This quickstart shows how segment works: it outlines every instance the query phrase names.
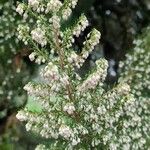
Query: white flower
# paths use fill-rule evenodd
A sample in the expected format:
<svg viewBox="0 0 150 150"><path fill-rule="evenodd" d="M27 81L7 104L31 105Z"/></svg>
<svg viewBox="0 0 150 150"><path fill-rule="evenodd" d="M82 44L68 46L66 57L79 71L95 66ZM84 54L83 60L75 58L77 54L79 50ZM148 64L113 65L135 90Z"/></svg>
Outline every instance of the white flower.
<svg viewBox="0 0 150 150"><path fill-rule="evenodd" d="M107 74L108 62L104 59L100 59L96 62L96 66L88 76L84 75L82 79L77 73L81 73L75 68L80 68L94 48L99 42L101 36L100 32L95 29L87 35L86 41L83 44L83 48L79 55L71 48L74 41L73 37L79 35L89 24L85 16L83 15L79 18L78 22L71 28L60 31L61 27L61 19L67 19L70 15L78 0L72 0L66 1L64 6L59 0L50 0L46 1L38 0L29 0L29 7L39 12L51 13L47 15L41 14L39 18L35 23L36 28L31 33L32 39L43 46L49 41L52 54L48 55L50 61L42 71L40 72L43 78L37 83L28 83L24 88L28 93L28 94L33 96L36 101L41 105L42 113L33 113L31 112L27 113L28 109L25 109L25 112L17 114L17 118L23 121L29 121L25 128L28 130L32 130L40 134L46 138L54 139L56 142L51 145L52 149L58 149L62 146L59 144L64 144L65 149L74 149L77 144L77 149L81 149L80 143L89 147L93 146L93 150L101 145L105 145L107 149L118 149L119 147L123 147L123 149L146 149L143 145L147 142L143 138L147 135L149 127L147 123L148 121L149 113L146 99L139 102L135 100L132 94L130 96L130 87L125 82L114 87L107 88L104 83ZM134 91L137 95L141 95L142 91L137 90L143 86L148 88L149 75L143 80L143 75L150 73L150 69L147 68L145 73L145 63L149 66L149 55L143 55L143 48L136 48L137 53L141 53L140 57L143 61L140 62L138 67L134 62L135 67L129 68L139 72L136 76L138 81L144 80L134 87ZM25 42L29 42L28 40L30 29L21 26L19 30L19 37ZM45 61L42 55L41 56L39 51L37 54L33 52L29 57L32 62L34 60L38 63ZM137 54L133 57L128 57L129 67L134 59L134 61L138 61ZM42 150L47 148L42 145L36 148ZM25 13L27 13L30 17L30 11L25 11L24 16L27 17ZM46 23L49 18L49 26L46 27ZM137 41L135 45L140 45L141 41ZM18 7L18 11L22 14L23 13ZM55 42L59 42L59 47ZM73 99L69 97L71 93ZM83 140L85 136L87 140ZM88 139L89 143L85 143ZM135 140L135 143L130 142ZM57 52L58 48L60 53ZM64 56L61 59L60 56Z"/></svg>
<svg viewBox="0 0 150 150"><path fill-rule="evenodd" d="M72 134L72 130L67 126L63 125L59 128L59 134L66 139L70 138Z"/></svg>
<svg viewBox="0 0 150 150"><path fill-rule="evenodd" d="M21 121L26 121L27 119L27 117L23 111L19 111L16 116L16 118L20 120Z"/></svg>
<svg viewBox="0 0 150 150"><path fill-rule="evenodd" d="M69 7L68 8L63 10L62 14L64 15L61 17L65 20L67 20L70 15L71 15L72 11Z"/></svg>
<svg viewBox="0 0 150 150"><path fill-rule="evenodd" d="M63 86L65 86L69 84L69 79L68 75L62 75L64 76L60 78L60 82L61 81Z"/></svg>
<svg viewBox="0 0 150 150"><path fill-rule="evenodd" d="M26 20L28 17L28 15L26 11L23 15L23 19Z"/></svg>
<svg viewBox="0 0 150 150"><path fill-rule="evenodd" d="M71 63L75 62L75 64L78 60L78 55L74 52L72 52L70 56L68 58L68 62Z"/></svg>
<svg viewBox="0 0 150 150"><path fill-rule="evenodd" d="M24 11L23 6L23 4L19 4L16 9L16 13L17 12L21 15L22 15Z"/></svg>
<svg viewBox="0 0 150 150"><path fill-rule="evenodd" d="M82 15L79 19L79 20L78 24L74 27L73 31L73 35L75 35L76 37L80 37L78 36L82 33L80 32L85 30L85 29L89 24L88 20L87 20L86 16Z"/></svg>
<svg viewBox="0 0 150 150"><path fill-rule="evenodd" d="M39 145L34 149L37 150L46 150L46 146L41 144Z"/></svg>
<svg viewBox="0 0 150 150"><path fill-rule="evenodd" d="M100 81L100 75L97 73L95 73L87 79L82 85L79 89L81 91L86 91L88 89L93 89L97 86L99 81Z"/></svg>
<svg viewBox="0 0 150 150"><path fill-rule="evenodd" d="M25 126L27 131L31 130L32 125L29 121Z"/></svg>
<svg viewBox="0 0 150 150"><path fill-rule="evenodd" d="M75 112L75 108L73 103L68 103L64 106L63 111L64 111L68 113L70 115L71 115Z"/></svg>
<svg viewBox="0 0 150 150"><path fill-rule="evenodd" d="M44 60L43 58L39 56L39 57L36 58L35 62L40 65L42 62L45 62L45 58Z"/></svg>
<svg viewBox="0 0 150 150"><path fill-rule="evenodd" d="M70 4L72 8L76 8L75 7L77 4L78 0L72 0Z"/></svg>
<svg viewBox="0 0 150 150"><path fill-rule="evenodd" d="M37 10L39 6L40 2L40 0L28 0L28 4L34 9L32 10Z"/></svg>
<svg viewBox="0 0 150 150"><path fill-rule="evenodd" d="M62 5L62 3L58 0L50 0L50 2L48 2L45 12L46 13L48 13L50 11L55 12L59 10Z"/></svg>
<svg viewBox="0 0 150 150"><path fill-rule="evenodd" d="M36 54L37 53L33 52L29 55L29 59L32 61L36 60L35 59Z"/></svg>
<svg viewBox="0 0 150 150"><path fill-rule="evenodd" d="M101 59L96 62L97 66L97 71L96 71L87 78L82 84L83 85L79 85L77 88L77 90L81 92L81 93L84 92L85 92L90 89L95 89L96 87L99 83L104 81L107 74L107 72L108 64L106 60L102 59Z"/></svg>
<svg viewBox="0 0 150 150"><path fill-rule="evenodd" d="M24 90L26 90L27 91L29 95L33 95L36 96L34 95L39 96L45 96L49 95L50 88L49 90L46 85L36 84L34 84L30 82L24 86Z"/></svg>
<svg viewBox="0 0 150 150"><path fill-rule="evenodd" d="M74 146L78 144L79 142L80 144L80 139L78 137L77 139L73 139L72 142L73 147Z"/></svg>
<svg viewBox="0 0 150 150"><path fill-rule="evenodd" d="M54 15L49 19L50 24L51 22L53 26L55 29L61 28L60 27L60 18L58 16Z"/></svg>
<svg viewBox="0 0 150 150"><path fill-rule="evenodd" d="M120 86L120 88L118 88L118 93L124 95L128 94L130 90L130 86L128 84L124 83L123 82Z"/></svg>
<svg viewBox="0 0 150 150"><path fill-rule="evenodd" d="M18 39L23 41L25 44L28 43L28 37L25 35L28 35L30 29L29 26L25 25L18 25L17 32L18 30Z"/></svg>
<svg viewBox="0 0 150 150"><path fill-rule="evenodd" d="M45 30L44 32L41 28L37 28L31 31L32 39L36 41L38 43L42 45L40 46L44 46L48 43L47 42L45 35Z"/></svg>
<svg viewBox="0 0 150 150"><path fill-rule="evenodd" d="M90 114L90 120L93 121L97 122L98 120L98 116L95 114Z"/></svg>
<svg viewBox="0 0 150 150"><path fill-rule="evenodd" d="M51 82L49 83L52 83L59 80L60 78L58 67L51 62L48 63L48 64L44 69L42 73L42 76L49 81Z"/></svg>
<svg viewBox="0 0 150 150"><path fill-rule="evenodd" d="M100 115L105 114L107 110L106 109L104 105L100 106L97 108L97 113Z"/></svg>
<svg viewBox="0 0 150 150"><path fill-rule="evenodd" d="M87 35L87 36L89 39L88 40L84 42L84 47L82 51L82 56L84 59L88 59L86 58L90 55L88 54L91 53L94 48L99 42L101 36L100 32L95 29L92 31L92 32Z"/></svg>
<svg viewBox="0 0 150 150"><path fill-rule="evenodd" d="M137 46L140 46L141 45L143 41L139 39L138 40L134 40L133 43L134 44Z"/></svg>

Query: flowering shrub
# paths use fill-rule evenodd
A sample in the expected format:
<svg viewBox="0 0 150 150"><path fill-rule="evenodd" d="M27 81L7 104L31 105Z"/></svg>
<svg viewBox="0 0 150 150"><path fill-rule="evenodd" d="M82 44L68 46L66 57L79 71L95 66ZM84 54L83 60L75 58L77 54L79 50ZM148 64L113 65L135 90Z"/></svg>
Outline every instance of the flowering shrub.
<svg viewBox="0 0 150 150"><path fill-rule="evenodd" d="M142 96L149 96L150 84L150 75L149 77L150 71L150 55L149 51L150 37L150 27L148 27L144 32L138 39L133 41L133 43L135 46L131 54L127 54L126 57L127 57L125 62L120 63L120 67L124 69L124 71L122 71L122 76L126 77L128 81L132 87L132 91L137 97Z"/></svg>
<svg viewBox="0 0 150 150"><path fill-rule="evenodd" d="M127 58L126 61L121 63L120 66L122 69L121 77L120 80L126 80L131 86L131 92L135 95L136 101L135 107L137 110L139 116L142 121L141 128L141 130L143 134L147 140L147 145L149 146L150 135L150 131L149 126L150 122L149 118L150 114L150 75L150 54L149 50L150 40L150 27L148 27L141 36L136 40L133 43L135 46L131 54L127 54Z"/></svg>
<svg viewBox="0 0 150 150"><path fill-rule="evenodd" d="M23 58L26 54L25 50L20 53L19 49L20 50L23 49L21 43L19 43L19 40L15 38L16 36L16 26L17 26L24 21L19 20L19 19L16 12L15 11L15 6L13 1L3 2L1 0L0 5L0 56L0 119L6 117L12 113L12 111L15 111L25 103L26 99L26 95L22 88L25 83L27 83L29 72L26 67L25 63L23 63Z"/></svg>
<svg viewBox="0 0 150 150"><path fill-rule="evenodd" d="M22 15L27 14L26 21L31 17L33 21L32 26L26 25L19 25L18 30L19 31L18 38L24 41L25 44L31 45L33 52L29 57L32 61L40 64L45 63L44 68L40 70L41 79L37 82L29 82L24 88L27 92L34 100L39 109L32 109L27 106L25 109L18 112L17 118L23 121L27 121L26 127L27 131L31 130L39 134L46 139L44 143L36 147L37 150L48 149L78 149L82 150L93 149L109 149L113 150L120 149L140 149L144 147L145 141L140 130L141 126L141 118L139 117L135 108L135 100L132 93L130 95L130 88L128 84L121 82L111 89L107 88L104 83L107 72L108 62L104 59L100 59L96 61L95 65L90 74L81 77L77 70L82 68L82 66L93 49L99 42L101 36L100 32L94 29L88 34L82 48L81 53L78 53L73 50L74 37L78 37L83 30L89 25L85 15L81 15L72 27L61 27L69 17L73 9L77 3L77 0L65 0L64 4L57 0L51 0L47 2L46 0L28 0L28 4L19 4L17 8L18 13Z"/></svg>

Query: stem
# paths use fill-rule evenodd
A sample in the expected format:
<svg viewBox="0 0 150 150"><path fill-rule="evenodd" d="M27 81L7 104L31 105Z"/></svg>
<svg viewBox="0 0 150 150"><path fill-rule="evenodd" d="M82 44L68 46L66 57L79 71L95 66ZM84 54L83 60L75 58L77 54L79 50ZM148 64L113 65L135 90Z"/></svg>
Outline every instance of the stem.
<svg viewBox="0 0 150 150"><path fill-rule="evenodd" d="M58 32L55 28L54 30L54 33L56 41L55 46L56 44L56 48L58 52L58 54L60 58L60 65L62 70L64 71L64 63L65 57L64 52L59 43ZM68 85L66 85L66 86L68 94L70 100L73 101L74 99L72 90L72 86L70 82L70 80Z"/></svg>

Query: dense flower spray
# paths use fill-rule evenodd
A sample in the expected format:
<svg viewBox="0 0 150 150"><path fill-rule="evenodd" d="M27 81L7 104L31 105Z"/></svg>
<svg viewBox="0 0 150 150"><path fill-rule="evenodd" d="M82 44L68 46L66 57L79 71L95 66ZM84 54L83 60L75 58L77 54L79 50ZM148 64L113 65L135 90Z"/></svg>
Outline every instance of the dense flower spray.
<svg viewBox="0 0 150 150"><path fill-rule="evenodd" d="M149 48L150 42L150 27L149 27L144 30L142 35L136 40L134 40L133 45L134 43L135 47L132 52L132 53L126 55L126 61L120 63L120 66L122 70L121 76L120 80L125 80L125 82L128 82L131 86L131 92L135 95L136 101L135 107L137 110L137 112L142 123L141 126L141 130L143 134L142 136L145 137L147 144L147 148L144 149L148 149L148 147L150 147L149 143L150 137L150 131L149 127L150 123L150 52Z"/></svg>
<svg viewBox="0 0 150 150"><path fill-rule="evenodd" d="M122 76L126 77L126 78L131 85L132 87L133 85L132 91L137 97L142 95L143 96L149 96L150 86L150 75L149 77L150 71L150 53L149 49L150 39L150 27L149 27L144 30L142 35L137 39L133 41L133 43L135 46L135 47L132 52L132 53L126 55L126 61L120 63L120 67L124 69L124 71L122 71Z"/></svg>
<svg viewBox="0 0 150 150"><path fill-rule="evenodd" d="M109 149L113 150L122 149L139 149L144 147L145 141L140 130L141 126L141 119L136 112L135 106L135 100L132 94L130 94L130 88L128 84L121 82L111 89L107 89L104 85L104 81L107 74L107 70L108 64L106 60L102 58L96 61L95 66L90 74L81 77L77 70L82 68L82 66L87 58L94 48L99 42L101 34L98 30L94 29L88 34L82 48L81 53L77 53L73 50L74 36L78 37L83 30L89 25L85 15L81 15L80 17L72 27L62 27L61 25L70 17L72 10L77 3L77 0L65 0L64 4L57 0L55 1L51 0L48 2L44 0L28 0L28 4L21 4L22 10L18 12L22 15L26 13L33 18L33 26L24 25L20 25L18 29L19 33L18 37L33 47L33 53L28 57L33 61L40 63L45 62L45 67L40 72L41 80L37 82L29 82L24 88L27 92L29 96L32 96L36 103L41 104L41 109L36 110L32 110L27 107L25 109L18 112L17 117L19 120L27 122L26 129L38 133L49 141L37 146L36 150L54 149L67 150L78 149L82 150L95 149Z"/></svg>

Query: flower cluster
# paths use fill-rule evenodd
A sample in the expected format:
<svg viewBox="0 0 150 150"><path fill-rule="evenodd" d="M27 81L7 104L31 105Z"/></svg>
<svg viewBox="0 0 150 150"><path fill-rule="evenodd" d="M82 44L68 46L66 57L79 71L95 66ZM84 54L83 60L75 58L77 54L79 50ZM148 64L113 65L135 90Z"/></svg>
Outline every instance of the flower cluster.
<svg viewBox="0 0 150 150"><path fill-rule="evenodd" d="M22 88L27 81L29 76L29 71L26 66L25 62L23 61L23 57L28 54L28 50L24 47L24 50L22 51L23 47L21 41L20 43L18 39L16 39L16 35L17 31L16 28L18 25L23 23L23 21L19 19L16 12L15 11L15 6L14 1L0 1L0 109L0 120L4 117L8 117L8 111L12 113L12 109L14 111L20 107L25 103L26 99L26 95Z"/></svg>
<svg viewBox="0 0 150 150"><path fill-rule="evenodd" d="M63 109L63 111L69 113L67 114L71 115L75 112L75 108L73 103L69 103L65 105Z"/></svg>
<svg viewBox="0 0 150 150"><path fill-rule="evenodd" d="M63 39L63 44L65 44L65 46L69 49L71 46L72 48L72 43L74 43L75 39L74 41L74 36L79 37L79 35L80 35L82 31L84 31L89 24L89 23L85 15L82 14L79 18L78 20L73 27L69 29L69 27L65 32L61 33L61 35Z"/></svg>
<svg viewBox="0 0 150 150"><path fill-rule="evenodd" d="M60 18L57 16L56 15L52 16L49 20L50 23L52 23L53 28L57 29L60 28Z"/></svg>
<svg viewBox="0 0 150 150"><path fill-rule="evenodd" d="M73 35L76 35L74 36L79 37L79 35L80 35L82 31L84 31L89 24L88 20L87 19L84 15L82 15L79 20L79 24L76 24L78 25L74 27L73 31Z"/></svg>
<svg viewBox="0 0 150 150"><path fill-rule="evenodd" d="M62 5L62 3L58 0L51 0L48 4L47 2L47 6L45 12L46 13L47 13L51 11L52 12L58 11Z"/></svg>
<svg viewBox="0 0 150 150"><path fill-rule="evenodd" d="M144 95L147 94L150 89L150 75L149 77L150 71L150 55L148 46L150 42L150 38L149 34L150 30L149 26L146 30L147 33L143 33L143 35L142 37L137 40L136 40L132 43L136 46L135 47L133 51L134 54L127 54L127 58L125 62L121 62L120 67L121 67L125 70L122 74L127 77L128 75L128 79L131 85L133 85L133 93L138 96ZM143 40L143 37L145 34L145 38ZM137 86L134 86L135 85Z"/></svg>
<svg viewBox="0 0 150 150"><path fill-rule="evenodd" d="M132 149L136 150L145 148L146 142L142 134L141 128L142 126L142 121L138 113L135 100L133 94L130 93L130 88L128 84L124 82L120 82L110 89L104 83L107 73L108 63L106 60L101 58L97 60L90 74L80 77L77 68L80 68L94 48L97 43L98 45L101 36L100 32L94 29L89 33L83 46L81 53L76 53L73 49L72 43L74 42L73 35L77 36L87 27L88 23L86 17L82 15L73 27L65 27L65 29L61 29L61 22L62 22L69 17L70 13L77 3L77 0L67 0L57 8L48 10L48 13L51 13L51 17L47 16L44 12L40 14L37 10L31 11L30 7L34 5L29 4L25 6L28 12L29 10L29 16L34 13L34 19L38 20L38 24L35 20L34 29L30 28L31 32L37 30L36 26L38 26L39 34L28 34L28 38L35 51L40 55L47 50L51 50L47 54L47 58L44 69L40 69L41 80L35 83L31 82L24 87L30 96L34 97L34 103L39 103L41 107L40 111L34 111L26 107L17 114L18 120L27 121L26 127L27 131L31 130L39 134L50 141L45 145L40 145L35 149L66 149L64 150L81 149L85 150L90 149L115 149L127 150ZM44 48L40 46L36 47L39 44L45 40L46 37L47 44ZM40 6L47 6L48 4L36 0ZM34 55L29 57L34 61Z"/></svg>
<svg viewBox="0 0 150 150"><path fill-rule="evenodd" d="M56 86L52 84L60 81L60 76L59 72L58 67L51 62L50 61L46 67L45 67L41 73L44 78L47 79L47 80L49 83L51 85L55 87L56 87Z"/></svg>
<svg viewBox="0 0 150 150"><path fill-rule="evenodd" d="M35 52L33 52L29 55L29 59L32 61L36 60L34 61L38 64L45 63L46 60L45 59L43 56L37 56L39 55Z"/></svg>
<svg viewBox="0 0 150 150"><path fill-rule="evenodd" d="M83 85L81 85L77 88L80 93L81 91L81 95L82 94L90 89L95 89L98 84L101 84L99 85L103 84L104 81L107 74L107 70L108 64L106 60L99 60L96 62L97 66L97 70L93 72L95 73L91 74L90 75L82 84Z"/></svg>
<svg viewBox="0 0 150 150"><path fill-rule="evenodd" d="M32 10L38 10L39 8L40 0L28 0L28 5L32 8L34 9Z"/></svg>
<svg viewBox="0 0 150 150"><path fill-rule="evenodd" d="M29 33L29 27L25 25L24 26L20 25L19 24L17 29L18 33L18 39L23 41L26 46L28 43L27 33L28 35Z"/></svg>
<svg viewBox="0 0 150 150"><path fill-rule="evenodd" d="M1 51L5 51L5 49L10 49L11 54L12 53L16 53L17 50L20 45L18 39L15 38L16 34L16 26L17 26L23 22L23 21L16 18L15 20L15 16L18 14L15 12L15 7L13 2L3 2L1 3L0 4L1 13L0 20L1 20L0 23L0 45Z"/></svg>
<svg viewBox="0 0 150 150"><path fill-rule="evenodd" d="M150 27L147 28L146 28L142 35L136 40L133 43L135 46L131 54L127 54L126 58L127 57L125 62L121 62L120 65L121 69L122 67L122 72L120 80L126 80L131 86L131 92L135 95L136 99L136 103L135 108L137 108L138 113L139 117L138 118L136 117L135 119L140 119L142 123L142 127L141 130L144 134L140 136L145 136L146 141L144 142L148 142L150 137L149 123L150 109L150 102L149 104L150 98L150 92L149 94L150 88L150 55L149 51L150 37Z"/></svg>
<svg viewBox="0 0 150 150"><path fill-rule="evenodd" d="M37 28L31 31L31 33L32 39L36 41L37 43L41 44L42 47L46 45L47 43L47 41L45 35L45 30L44 32L41 28Z"/></svg>
<svg viewBox="0 0 150 150"><path fill-rule="evenodd" d="M65 138L65 139L69 139L70 138L72 133L71 129L67 126L62 125L59 129L59 135Z"/></svg>
<svg viewBox="0 0 150 150"><path fill-rule="evenodd" d="M78 0L67 0L69 1L65 1L68 3L64 4L64 6L62 10L62 18L65 20L67 20L71 14L72 12L72 8L76 8L75 7L77 4Z"/></svg>
<svg viewBox="0 0 150 150"><path fill-rule="evenodd" d="M21 16L24 12L24 9L23 4L19 4L17 8L16 7L16 12L18 12Z"/></svg>
<svg viewBox="0 0 150 150"><path fill-rule="evenodd" d="M80 55L78 56L75 52L71 52L71 53L68 59L68 62L74 64L74 66L77 66L75 67L80 68L88 57L91 52L93 51L95 46L99 43L100 37L101 36L100 32L99 32L95 29L94 29L90 32L92 33L89 33L87 37L88 39L84 42L84 46Z"/></svg>

